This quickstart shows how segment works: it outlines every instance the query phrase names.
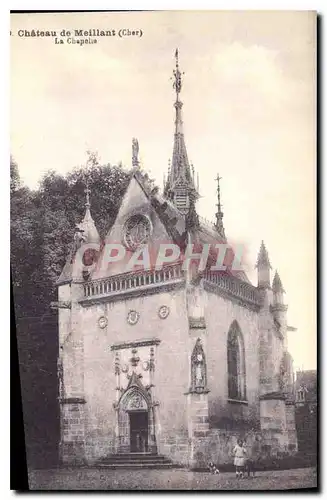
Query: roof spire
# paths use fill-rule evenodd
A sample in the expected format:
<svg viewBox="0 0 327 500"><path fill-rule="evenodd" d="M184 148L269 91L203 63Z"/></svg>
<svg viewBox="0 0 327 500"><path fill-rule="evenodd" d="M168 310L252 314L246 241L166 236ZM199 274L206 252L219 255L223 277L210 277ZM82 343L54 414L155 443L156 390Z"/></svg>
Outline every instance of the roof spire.
<svg viewBox="0 0 327 500"><path fill-rule="evenodd" d="M278 271L276 270L273 280L272 284L272 288L273 292L282 292L284 293L285 291L282 284Z"/></svg>
<svg viewBox="0 0 327 500"><path fill-rule="evenodd" d="M258 268L261 267L266 267L270 269L271 269L271 265L269 259L268 253L263 240L262 240L258 256L256 266L254 266Z"/></svg>
<svg viewBox="0 0 327 500"><path fill-rule="evenodd" d="M176 99L174 104L175 110L175 127L173 153L170 174L169 172L165 189L165 195L169 197L181 212L186 216L191 203L191 198L197 199L198 195L195 186L185 144L184 137L182 115L182 108L183 104L180 99L180 95L182 87L182 74L179 65L179 56L178 49L175 50L175 68L173 71L173 87L176 92Z"/></svg>
<svg viewBox="0 0 327 500"><path fill-rule="evenodd" d="M86 167L85 180L85 188L84 192L86 196L86 200L85 205L86 209L84 217L81 223L77 225L77 229L82 232L84 236L84 240L88 243L96 243L100 241L100 237L91 214L90 209L91 205L90 200L90 196L91 190L89 186L89 173L90 161L87 161Z"/></svg>
<svg viewBox="0 0 327 500"><path fill-rule="evenodd" d="M223 178L218 175L217 173L217 178L215 179L217 182L217 190L218 202L216 206L217 206L216 220L215 227L219 234L224 238L226 237L223 223L223 219L224 213L222 212L222 208L220 196L220 180Z"/></svg>
<svg viewBox="0 0 327 500"><path fill-rule="evenodd" d="M271 266L266 248L264 243L262 240L261 244L256 264L255 266L258 270L258 287L265 289L270 289L270 272Z"/></svg>

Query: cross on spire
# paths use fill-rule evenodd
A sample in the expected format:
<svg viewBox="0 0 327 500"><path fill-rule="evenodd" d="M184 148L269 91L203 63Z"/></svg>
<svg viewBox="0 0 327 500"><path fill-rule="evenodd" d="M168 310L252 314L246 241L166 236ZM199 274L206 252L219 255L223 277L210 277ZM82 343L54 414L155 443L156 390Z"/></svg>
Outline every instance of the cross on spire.
<svg viewBox="0 0 327 500"><path fill-rule="evenodd" d="M89 182L88 173L86 176L86 187L84 191L86 195L86 202L85 204L86 208L90 208L90 200L89 196L91 192L91 191L89 187Z"/></svg>
<svg viewBox="0 0 327 500"><path fill-rule="evenodd" d="M223 213L221 212L222 204L221 206L220 195L220 180L222 180L222 177L219 176L219 174L217 174L217 178L215 179L217 182L217 188L218 200L218 204L216 205L218 209L218 211L223 217Z"/></svg>

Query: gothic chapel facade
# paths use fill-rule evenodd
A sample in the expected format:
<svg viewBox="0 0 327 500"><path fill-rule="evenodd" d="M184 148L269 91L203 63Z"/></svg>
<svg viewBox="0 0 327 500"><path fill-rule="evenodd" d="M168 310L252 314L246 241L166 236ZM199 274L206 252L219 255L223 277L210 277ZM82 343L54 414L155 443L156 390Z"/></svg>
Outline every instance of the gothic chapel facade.
<svg viewBox="0 0 327 500"><path fill-rule="evenodd" d="M183 132L181 92L182 83L176 50L176 67L174 71L175 107L175 128L172 160L162 195L139 169L137 140L133 144L133 166L128 187L124 196L115 222L102 243L91 215L88 191L85 216L76 233L73 247L58 281L59 346L58 369L61 422L60 456L62 463L123 463L136 457L145 463L178 464L190 467L205 465L209 460L220 463L231 463L231 448L238 436L244 437L249 447L255 439L260 445L263 454L274 455L279 451L291 453L297 450L294 413L292 360L287 350L287 307L284 303L284 290L277 271L271 283L271 268L266 248L262 242L257 261L258 284L253 286L242 269L235 271L228 264L225 271L213 271L208 267L202 270L191 264L186 271L179 261L156 268L126 270L126 263L118 259L107 266L97 265L104 257L105 244L122 242L128 258L134 257L145 242L151 247L151 254L158 250L161 243L175 243L184 253L187 243L196 245L226 243L218 177L218 208L214 226L202 220L196 212L196 202L199 195L187 154ZM102 250L97 254L93 266L85 268L77 263L76 253L83 245L99 247L100 242Z"/></svg>

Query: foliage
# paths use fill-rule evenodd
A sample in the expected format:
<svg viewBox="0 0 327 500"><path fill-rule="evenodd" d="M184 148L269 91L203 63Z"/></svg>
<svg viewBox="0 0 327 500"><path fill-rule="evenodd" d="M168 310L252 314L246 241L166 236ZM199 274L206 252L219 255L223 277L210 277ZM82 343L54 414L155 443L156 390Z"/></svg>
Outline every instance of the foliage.
<svg viewBox="0 0 327 500"><path fill-rule="evenodd" d="M91 192L91 212L100 234L104 238L115 219L120 202L128 183L129 175L121 166L101 165L96 154L90 152L87 166L76 168L65 176L52 171L45 174L36 190L29 190L21 181L17 164L12 157L10 161L11 225L11 264L16 322L16 326L27 451L29 464L39 466L45 463L48 454L48 465L56 463L55 450L59 437L56 366L57 366L58 342L57 312L50 310L50 302L56 300L57 292L55 284L61 272L73 240L75 226L81 221L85 213L85 196L86 178Z"/></svg>
<svg viewBox="0 0 327 500"><path fill-rule="evenodd" d="M97 156L93 153L89 153L88 167L79 167L64 176L52 171L46 173L42 179L38 190L32 191L25 187L21 187L17 164L11 158L11 258L15 299L18 316L45 313L56 293L55 284L63 267L71 245L76 224L82 220L85 212L85 195L86 177L91 191L91 212L100 234L103 238L115 219L120 200L126 188L129 176L122 166L100 165Z"/></svg>

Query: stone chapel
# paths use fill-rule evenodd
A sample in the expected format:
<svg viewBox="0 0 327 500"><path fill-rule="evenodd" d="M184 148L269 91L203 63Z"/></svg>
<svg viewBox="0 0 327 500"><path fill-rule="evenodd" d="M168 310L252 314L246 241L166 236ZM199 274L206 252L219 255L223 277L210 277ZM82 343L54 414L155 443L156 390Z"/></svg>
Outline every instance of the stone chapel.
<svg viewBox="0 0 327 500"><path fill-rule="evenodd" d="M200 270L192 261L186 271L179 259L158 269L152 266L128 270L126 262L118 259L107 265L99 265L107 244L121 242L127 259L139 254L145 243L151 248L150 257L157 251L161 243L178 245L182 256L188 244L200 249L203 244L227 244L220 199L219 175L216 221L211 225L197 214L196 207L199 191L192 166L189 162L184 137L181 100L182 76L176 51L174 77L175 103L175 123L172 159L162 194L151 183L139 166L137 141L133 140L133 165L128 186L113 225L102 243L91 214L88 189L85 216L76 231L73 246L57 284L58 292L59 340L58 369L61 438L60 443L60 459L63 464L130 463L137 459L142 464L177 464L192 468L204 466L211 460L218 464L232 462L231 451L236 440L240 435L249 447L257 440L264 456L296 452L297 446L294 413L294 391L292 359L287 350L287 307L284 302L284 289L278 273L271 277L271 266L266 248L262 241L256 264L258 281L254 286L241 269L235 270L227 262L225 270L212 271L209 265ZM76 263L75 254L84 246L96 249L91 267Z"/></svg>

